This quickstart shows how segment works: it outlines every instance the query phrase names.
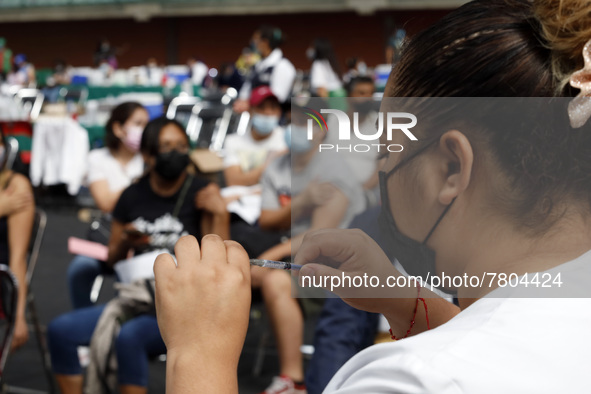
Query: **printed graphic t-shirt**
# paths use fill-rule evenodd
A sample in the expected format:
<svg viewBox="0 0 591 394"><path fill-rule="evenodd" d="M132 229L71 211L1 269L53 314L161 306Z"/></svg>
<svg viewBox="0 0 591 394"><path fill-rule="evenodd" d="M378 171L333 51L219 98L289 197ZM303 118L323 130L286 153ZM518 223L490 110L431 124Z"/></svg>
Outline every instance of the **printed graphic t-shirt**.
<svg viewBox="0 0 591 394"><path fill-rule="evenodd" d="M243 135L232 134L227 137L224 149L225 153L224 166L226 168L233 166L239 165L244 172L250 171L264 164L271 152L279 152L287 150L287 146L285 142L285 130L281 127L277 127L270 136L262 140L255 140L252 135L251 130L249 130Z"/></svg>
<svg viewBox="0 0 591 394"><path fill-rule="evenodd" d="M192 235L199 239L201 238L201 223L202 211L195 207L195 196L201 189L208 185L208 181L193 176L192 180L183 202L177 218L172 215L182 190L182 185L177 193L169 197L163 197L156 194L149 185L149 177L145 176L124 190L113 212L113 219L125 224L132 223L138 231L148 234L151 238L150 246L144 250L135 251L139 253L157 249L167 249L172 252L175 244L180 237L186 235Z"/></svg>

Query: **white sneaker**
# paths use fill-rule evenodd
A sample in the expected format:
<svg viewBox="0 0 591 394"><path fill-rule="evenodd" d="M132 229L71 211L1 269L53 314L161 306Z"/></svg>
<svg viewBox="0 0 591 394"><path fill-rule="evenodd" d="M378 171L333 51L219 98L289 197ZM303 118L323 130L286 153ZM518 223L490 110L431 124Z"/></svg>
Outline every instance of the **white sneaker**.
<svg viewBox="0 0 591 394"><path fill-rule="evenodd" d="M78 356L81 367L85 368L86 367L90 364L90 348L86 346L78 346L77 349Z"/></svg>
<svg viewBox="0 0 591 394"><path fill-rule="evenodd" d="M272 378L274 379L271 384L264 392L260 394L307 394L306 390L305 385L301 384L296 384L290 377L283 375Z"/></svg>

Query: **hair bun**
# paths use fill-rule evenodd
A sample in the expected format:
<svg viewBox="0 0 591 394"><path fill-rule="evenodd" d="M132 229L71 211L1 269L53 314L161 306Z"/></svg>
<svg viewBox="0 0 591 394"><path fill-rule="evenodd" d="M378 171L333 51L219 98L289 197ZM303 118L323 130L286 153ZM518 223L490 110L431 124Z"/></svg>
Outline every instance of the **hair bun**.
<svg viewBox="0 0 591 394"><path fill-rule="evenodd" d="M583 67L582 51L584 46L591 38L591 0L533 0L534 13L541 25L541 33L552 53L552 70L561 90L567 84L571 74Z"/></svg>

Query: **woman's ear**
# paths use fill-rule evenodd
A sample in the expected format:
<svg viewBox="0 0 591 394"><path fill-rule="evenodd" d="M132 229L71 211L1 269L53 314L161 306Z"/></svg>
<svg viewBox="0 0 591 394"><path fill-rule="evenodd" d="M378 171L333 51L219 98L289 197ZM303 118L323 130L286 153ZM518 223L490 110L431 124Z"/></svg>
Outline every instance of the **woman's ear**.
<svg viewBox="0 0 591 394"><path fill-rule="evenodd" d="M442 135L439 142L439 148L444 157L446 168L446 178L438 197L440 203L444 205L449 205L457 197L468 188L471 178L474 162L472 145L464 134L457 130L450 130Z"/></svg>
<svg viewBox="0 0 591 394"><path fill-rule="evenodd" d="M125 135L125 133L122 126L120 122L114 121L116 122L113 122L112 128L114 135L120 139L122 139Z"/></svg>

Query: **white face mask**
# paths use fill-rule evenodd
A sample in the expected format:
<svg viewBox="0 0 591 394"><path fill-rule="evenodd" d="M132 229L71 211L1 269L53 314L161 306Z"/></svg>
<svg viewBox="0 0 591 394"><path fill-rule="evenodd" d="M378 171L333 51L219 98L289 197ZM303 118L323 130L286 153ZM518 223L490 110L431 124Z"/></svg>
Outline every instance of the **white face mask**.
<svg viewBox="0 0 591 394"><path fill-rule="evenodd" d="M122 141L125 146L130 150L134 152L138 152L140 148L141 140L143 132L143 127L132 125L134 126L129 126L125 128L126 134Z"/></svg>
<svg viewBox="0 0 591 394"><path fill-rule="evenodd" d="M252 127L256 130L257 134L264 136L270 135L279 124L279 116L257 114L253 114L252 119Z"/></svg>
<svg viewBox="0 0 591 394"><path fill-rule="evenodd" d="M285 141L288 147L292 153L299 154L309 152L312 146L311 141L307 139L307 127L299 126L292 124L290 128L286 130L285 137Z"/></svg>

